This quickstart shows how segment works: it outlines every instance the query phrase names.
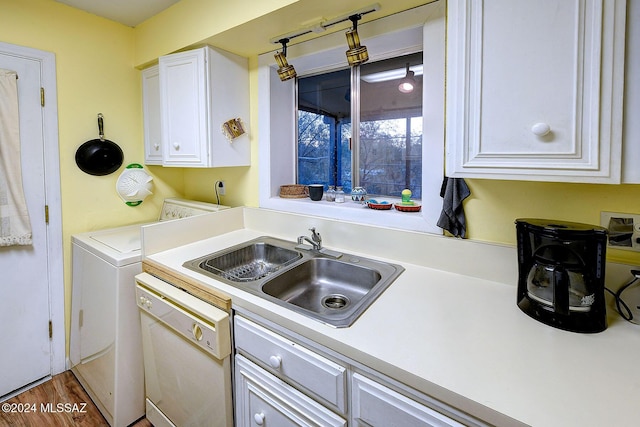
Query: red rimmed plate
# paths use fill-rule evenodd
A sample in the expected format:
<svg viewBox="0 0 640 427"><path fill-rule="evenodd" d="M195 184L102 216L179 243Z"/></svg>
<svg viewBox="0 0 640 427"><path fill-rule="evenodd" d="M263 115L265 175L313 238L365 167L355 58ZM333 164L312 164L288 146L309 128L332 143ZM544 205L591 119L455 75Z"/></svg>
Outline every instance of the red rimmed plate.
<svg viewBox="0 0 640 427"><path fill-rule="evenodd" d="M395 209L402 212L419 212L421 209L421 205L417 204L411 205L404 205L400 203L395 203L397 204L394 204Z"/></svg>
<svg viewBox="0 0 640 427"><path fill-rule="evenodd" d="M368 202L367 205L369 208L377 210L390 210L393 205L390 203L378 203Z"/></svg>

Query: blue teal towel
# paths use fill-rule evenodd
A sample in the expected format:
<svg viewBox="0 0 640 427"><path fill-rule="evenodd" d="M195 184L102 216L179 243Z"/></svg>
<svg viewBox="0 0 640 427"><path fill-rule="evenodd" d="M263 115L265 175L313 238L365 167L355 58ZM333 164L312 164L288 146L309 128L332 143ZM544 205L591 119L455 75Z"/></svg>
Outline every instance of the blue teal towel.
<svg viewBox="0 0 640 427"><path fill-rule="evenodd" d="M462 202L470 195L470 191L466 183L463 178L451 178L445 177L442 184L440 195L443 199L443 208L439 219L436 225L451 233L454 237L466 238L466 220Z"/></svg>

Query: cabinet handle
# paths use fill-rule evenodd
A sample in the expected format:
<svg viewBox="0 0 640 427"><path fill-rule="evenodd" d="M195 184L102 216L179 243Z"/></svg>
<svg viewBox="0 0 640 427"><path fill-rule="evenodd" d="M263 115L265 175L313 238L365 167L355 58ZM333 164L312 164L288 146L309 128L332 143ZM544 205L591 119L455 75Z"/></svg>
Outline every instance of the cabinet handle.
<svg viewBox="0 0 640 427"><path fill-rule="evenodd" d="M281 365L282 360L280 356L274 355L269 357L269 364L272 368L277 369L279 369Z"/></svg>
<svg viewBox="0 0 640 427"><path fill-rule="evenodd" d="M154 149L157 151L159 150L160 146L158 143L154 143L156 144L153 144Z"/></svg>
<svg viewBox="0 0 640 427"><path fill-rule="evenodd" d="M537 123L533 125L531 129L534 134L541 137L546 135L549 134L550 130L550 126L546 123Z"/></svg>
<svg viewBox="0 0 640 427"><path fill-rule="evenodd" d="M175 150L179 150L180 148L180 144L176 142L175 143L174 141L173 146Z"/></svg>
<svg viewBox="0 0 640 427"><path fill-rule="evenodd" d="M262 425L264 424L265 417L264 413L257 413L255 414L254 415L254 420L256 424L261 426Z"/></svg>

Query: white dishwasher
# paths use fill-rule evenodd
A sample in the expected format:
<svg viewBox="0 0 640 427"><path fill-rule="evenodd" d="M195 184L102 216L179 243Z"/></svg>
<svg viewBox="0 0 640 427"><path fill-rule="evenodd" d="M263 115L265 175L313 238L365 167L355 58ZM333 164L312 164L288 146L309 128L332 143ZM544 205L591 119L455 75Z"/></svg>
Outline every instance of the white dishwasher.
<svg viewBox="0 0 640 427"><path fill-rule="evenodd" d="M145 272L136 276L136 299L140 312L146 395L146 417L155 427L168 426L196 426L233 427L233 417L231 373L231 343L230 320L228 313L191 295Z"/></svg>

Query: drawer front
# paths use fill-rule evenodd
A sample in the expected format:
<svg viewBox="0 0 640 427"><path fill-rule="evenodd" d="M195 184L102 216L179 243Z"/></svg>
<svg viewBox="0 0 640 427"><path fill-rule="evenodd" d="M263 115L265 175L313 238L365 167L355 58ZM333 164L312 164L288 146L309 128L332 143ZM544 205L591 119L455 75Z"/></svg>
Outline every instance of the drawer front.
<svg viewBox="0 0 640 427"><path fill-rule="evenodd" d="M353 404L352 408L353 426L374 426L432 427L439 426L464 427L460 423L389 388L359 374L354 373L352 379Z"/></svg>
<svg viewBox="0 0 640 427"><path fill-rule="evenodd" d="M304 347L242 317L234 316L235 328L234 332L236 349L260 363L270 371L285 380L290 380L320 397L343 413L346 412L346 368L339 365L315 353Z"/></svg>
<svg viewBox="0 0 640 427"><path fill-rule="evenodd" d="M240 355L236 355L236 423L238 427L269 426L285 427L304 426L346 427L347 422L342 418L263 369L254 364Z"/></svg>

